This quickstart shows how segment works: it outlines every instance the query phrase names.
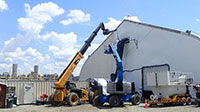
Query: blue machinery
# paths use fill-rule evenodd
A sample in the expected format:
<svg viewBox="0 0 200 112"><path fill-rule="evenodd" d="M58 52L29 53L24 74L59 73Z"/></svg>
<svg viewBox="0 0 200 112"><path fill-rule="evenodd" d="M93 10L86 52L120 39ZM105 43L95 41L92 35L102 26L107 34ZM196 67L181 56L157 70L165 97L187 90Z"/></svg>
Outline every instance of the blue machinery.
<svg viewBox="0 0 200 112"><path fill-rule="evenodd" d="M113 55L116 60L117 64L117 69L116 67L117 71L118 81L117 82L119 86L122 86L123 80L123 70L122 59L121 59L115 46L113 45L112 47L111 44L109 44L108 47L108 49L103 52L106 54L113 54ZM116 77L116 76L111 75L111 77ZM115 79L111 79L112 81L116 80L116 78Z"/></svg>
<svg viewBox="0 0 200 112"><path fill-rule="evenodd" d="M127 38L120 40L117 44L117 50L116 47L114 44L109 44L108 47L109 48L104 51L105 54L113 54L114 57L116 61L116 72L112 74L111 75L111 80L107 85L107 93L109 93L109 95L105 95L101 93L103 92L98 92L100 93L97 98L96 96L94 99L94 104L97 106L103 105L106 101L107 102L112 106L115 107L123 105L123 102L130 102L134 105L136 105L140 104L140 98L137 92L135 92L134 83L127 82L123 82L123 71L122 58L123 54L124 46L126 43L129 43L129 39ZM116 80L117 78L117 82Z"/></svg>

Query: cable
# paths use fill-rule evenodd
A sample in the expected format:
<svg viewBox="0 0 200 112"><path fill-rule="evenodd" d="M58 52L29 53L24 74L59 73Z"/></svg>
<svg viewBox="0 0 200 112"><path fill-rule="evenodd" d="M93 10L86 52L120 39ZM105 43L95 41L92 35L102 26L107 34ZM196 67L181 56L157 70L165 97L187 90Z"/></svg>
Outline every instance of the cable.
<svg viewBox="0 0 200 112"><path fill-rule="evenodd" d="M124 72L131 72L139 70L143 69L142 68L136 68L138 69L127 70L122 71Z"/></svg>

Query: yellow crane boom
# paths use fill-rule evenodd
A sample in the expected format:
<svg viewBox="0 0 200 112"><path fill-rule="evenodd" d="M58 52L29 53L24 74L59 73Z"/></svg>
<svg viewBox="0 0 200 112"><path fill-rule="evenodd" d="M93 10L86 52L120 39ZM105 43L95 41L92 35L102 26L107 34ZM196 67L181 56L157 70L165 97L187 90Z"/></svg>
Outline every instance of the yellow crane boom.
<svg viewBox="0 0 200 112"><path fill-rule="evenodd" d="M71 84L67 82L72 73L76 67L77 65L83 57L84 53L86 52L90 45L93 40L101 28L101 31L102 29L104 35L107 35L112 32L105 28L103 23L100 23L97 28L93 31L89 38L85 41L85 43L80 50L74 57L69 64L64 70L63 72L60 76L58 80L54 83L56 91L55 91L53 95L52 94L50 101L51 99L52 104L56 104L64 101L65 98L70 99L70 98L74 99L78 99L76 94L75 96L74 92L73 95L70 96L69 94L73 91L69 89L66 89L66 84ZM81 88L81 93L76 93L78 94L82 94L78 97L80 97L79 101L88 100L88 94L86 90L82 89ZM73 105L72 100L70 104ZM78 90L74 91L77 92L77 91ZM69 100L68 104L70 102Z"/></svg>

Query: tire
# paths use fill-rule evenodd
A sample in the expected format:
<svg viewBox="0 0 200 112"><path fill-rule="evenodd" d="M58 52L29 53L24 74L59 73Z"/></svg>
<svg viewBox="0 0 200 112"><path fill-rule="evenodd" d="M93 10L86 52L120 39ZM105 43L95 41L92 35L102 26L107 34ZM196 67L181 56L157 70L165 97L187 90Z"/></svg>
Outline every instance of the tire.
<svg viewBox="0 0 200 112"><path fill-rule="evenodd" d="M182 97L182 104L183 106L187 105L186 98L184 97Z"/></svg>
<svg viewBox="0 0 200 112"><path fill-rule="evenodd" d="M49 98L48 102L49 100L49 102L52 106L56 106L60 104L59 103L54 101L54 94L52 94Z"/></svg>
<svg viewBox="0 0 200 112"><path fill-rule="evenodd" d="M141 99L138 94L136 94L131 97L131 101L132 105L139 105L141 101Z"/></svg>
<svg viewBox="0 0 200 112"><path fill-rule="evenodd" d="M191 99L192 98L188 97L188 103L187 101L186 105L191 105Z"/></svg>
<svg viewBox="0 0 200 112"><path fill-rule="evenodd" d="M200 101L198 101L198 105L200 108Z"/></svg>
<svg viewBox="0 0 200 112"><path fill-rule="evenodd" d="M93 100L94 92L90 91L89 94L89 103L92 104L93 104Z"/></svg>
<svg viewBox="0 0 200 112"><path fill-rule="evenodd" d="M78 104L79 102L79 95L78 97L77 93L71 92L67 97L67 102L70 106L74 106Z"/></svg>
<svg viewBox="0 0 200 112"><path fill-rule="evenodd" d="M109 100L109 104L113 107L118 107L122 105L122 103L119 97L114 95L110 97Z"/></svg>
<svg viewBox="0 0 200 112"><path fill-rule="evenodd" d="M100 96L99 95L95 96L95 98L93 100L93 105L96 106L101 106L105 103L101 103L100 100Z"/></svg>
<svg viewBox="0 0 200 112"><path fill-rule="evenodd" d="M184 106L188 104L186 102L182 102L182 106Z"/></svg>

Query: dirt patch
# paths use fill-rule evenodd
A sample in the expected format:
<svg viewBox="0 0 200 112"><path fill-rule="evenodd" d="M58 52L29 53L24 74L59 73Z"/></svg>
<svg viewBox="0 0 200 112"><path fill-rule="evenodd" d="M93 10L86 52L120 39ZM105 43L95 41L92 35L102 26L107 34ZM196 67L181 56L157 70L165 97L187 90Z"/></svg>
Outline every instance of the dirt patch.
<svg viewBox="0 0 200 112"><path fill-rule="evenodd" d="M12 108L6 109L0 109L1 112L134 112L132 111L138 112L142 112L146 111L151 112L175 112L173 111L180 112L198 112L200 111L200 107L195 106L197 105L182 106L178 106L162 107L149 107L148 109L144 108L144 104L139 104L141 105L134 106L128 103L121 107L113 108L111 107L107 104L102 107L95 107L89 104L84 104L76 106L71 107L66 105L66 106L53 107L49 105L39 105L41 106L33 105L25 105L17 106Z"/></svg>

